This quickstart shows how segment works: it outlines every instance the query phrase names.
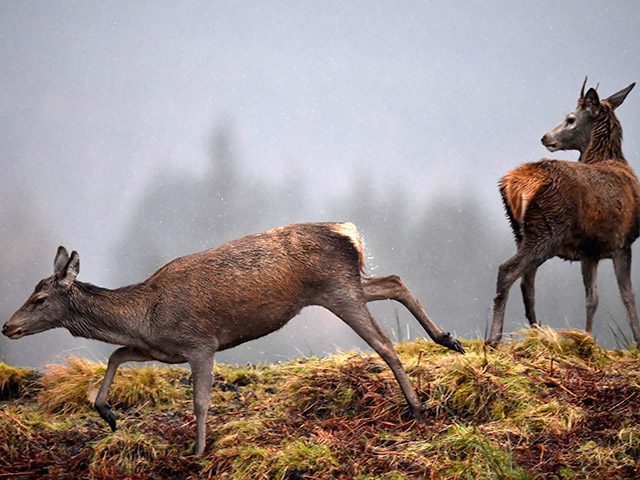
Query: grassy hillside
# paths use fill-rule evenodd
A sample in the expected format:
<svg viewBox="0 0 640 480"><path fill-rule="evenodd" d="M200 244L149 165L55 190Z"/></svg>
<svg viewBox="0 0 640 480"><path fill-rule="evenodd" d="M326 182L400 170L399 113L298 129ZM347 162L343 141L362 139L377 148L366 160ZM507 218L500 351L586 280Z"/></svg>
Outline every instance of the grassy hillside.
<svg viewBox="0 0 640 480"><path fill-rule="evenodd" d="M303 359L280 365L236 367L217 365L208 426L207 455L199 459L188 455L194 435L189 371L180 368L147 366L119 371L109 398L120 418L118 432L112 433L90 405L106 367L73 357L66 365L53 365L42 375L0 364L0 478L121 478L326 479L330 478L357 479L448 478L471 479L598 478L607 479L640 478L640 357L637 352L604 351L583 333L542 329L525 331L499 350L485 350L479 341L465 342L468 354L463 357L424 340L398 345L401 358L426 406L428 423L420 427L413 421L391 372L377 356L347 353L320 359Z"/></svg>

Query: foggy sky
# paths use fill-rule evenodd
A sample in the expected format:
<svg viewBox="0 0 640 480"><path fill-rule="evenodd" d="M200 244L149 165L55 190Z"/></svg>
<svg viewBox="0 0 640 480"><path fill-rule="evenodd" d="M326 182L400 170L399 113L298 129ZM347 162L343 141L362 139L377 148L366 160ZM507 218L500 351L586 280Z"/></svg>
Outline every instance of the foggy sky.
<svg viewBox="0 0 640 480"><path fill-rule="evenodd" d="M230 123L243 175L269 178L276 182L292 175L311 196L319 219L327 197L351 188L358 176L365 176L379 189L391 180L404 185L408 201L426 203L443 194L477 194L486 213L484 220L499 242L511 237L495 184L508 169L542 157L576 159L576 152L546 153L538 139L574 109L584 75L606 96L640 79L640 5L636 2L163 2L10 2L0 2L0 212L28 203L49 229L34 224L28 243L38 250L11 261L43 272L32 283L49 274L54 253L59 243L82 252L82 280L108 287L113 277L111 255L145 188L161 175L203 175L212 128L221 121ZM634 91L617 113L625 131L623 149L632 167L639 169L640 94ZM14 281L0 264L0 298L15 311L31 292L8 298L9 287ZM2 246L28 241L15 238L15 229L4 223L0 228ZM510 245L496 264L514 252Z"/></svg>

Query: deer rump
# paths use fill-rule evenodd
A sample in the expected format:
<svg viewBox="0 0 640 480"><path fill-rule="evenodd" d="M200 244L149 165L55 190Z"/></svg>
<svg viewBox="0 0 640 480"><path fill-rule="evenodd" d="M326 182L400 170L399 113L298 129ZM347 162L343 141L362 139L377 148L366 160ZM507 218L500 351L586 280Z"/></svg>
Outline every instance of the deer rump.
<svg viewBox="0 0 640 480"><path fill-rule="evenodd" d="M586 257L596 260L613 257L616 252L634 242L639 234L639 218L640 194L636 177L629 166L613 160L594 164L585 164L567 161L543 159L539 161L525 164L507 173L499 183L503 203L518 246L523 240L533 247L543 238L553 237L554 241L548 256L558 256L566 260L576 261Z"/></svg>

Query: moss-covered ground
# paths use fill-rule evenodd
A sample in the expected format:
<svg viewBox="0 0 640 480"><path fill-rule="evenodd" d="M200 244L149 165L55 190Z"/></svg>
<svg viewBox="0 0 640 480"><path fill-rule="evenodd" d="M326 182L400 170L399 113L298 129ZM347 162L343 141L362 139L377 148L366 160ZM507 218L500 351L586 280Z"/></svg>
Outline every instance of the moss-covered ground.
<svg viewBox="0 0 640 480"><path fill-rule="evenodd" d="M238 367L215 365L216 382L212 390L206 454L201 457L189 456L195 435L189 370L172 367L141 366L118 371L109 398L120 419L114 434L91 407L106 366L73 357L64 365L52 365L42 374L0 364L0 478L143 479L390 479L418 478L433 479L619 479L640 478L640 356L637 351L612 351L600 349L590 337L578 331L524 330L498 349L486 349L481 341L463 342L468 353L464 357L425 340L397 345L401 358L427 410L425 426L416 424L390 371L377 355L344 353L320 359L306 358L283 364Z"/></svg>

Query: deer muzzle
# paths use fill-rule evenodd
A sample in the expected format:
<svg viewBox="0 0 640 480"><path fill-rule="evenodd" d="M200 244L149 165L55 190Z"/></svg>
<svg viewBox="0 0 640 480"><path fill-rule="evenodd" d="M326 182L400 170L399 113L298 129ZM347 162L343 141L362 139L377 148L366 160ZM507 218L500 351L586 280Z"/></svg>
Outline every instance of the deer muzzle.
<svg viewBox="0 0 640 480"><path fill-rule="evenodd" d="M24 336L24 331L22 327L17 325L11 325L9 320L9 322L5 323L2 329L2 334L11 339L18 339Z"/></svg>
<svg viewBox="0 0 640 480"><path fill-rule="evenodd" d="M542 137L541 141L544 146L550 151L553 152L558 150L558 145L551 135L547 134L546 134Z"/></svg>

